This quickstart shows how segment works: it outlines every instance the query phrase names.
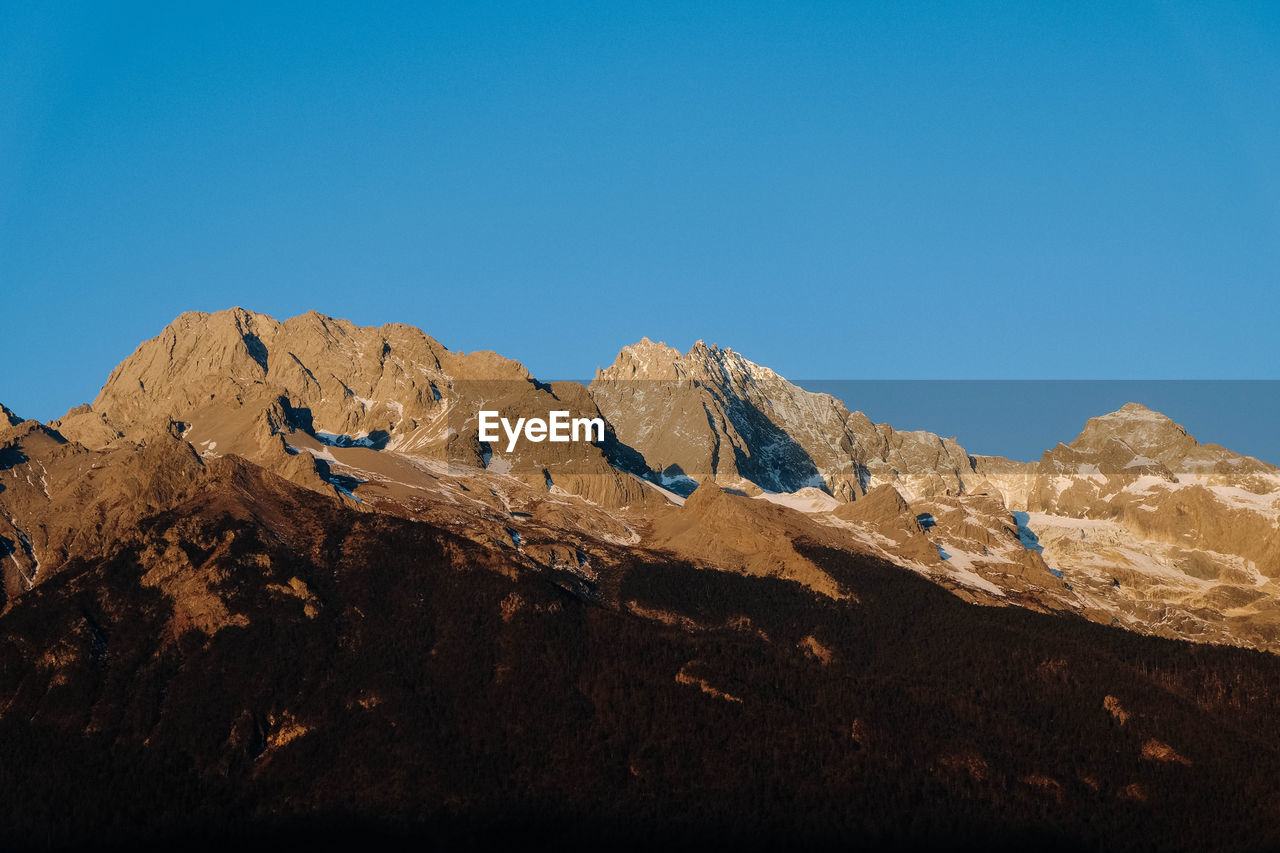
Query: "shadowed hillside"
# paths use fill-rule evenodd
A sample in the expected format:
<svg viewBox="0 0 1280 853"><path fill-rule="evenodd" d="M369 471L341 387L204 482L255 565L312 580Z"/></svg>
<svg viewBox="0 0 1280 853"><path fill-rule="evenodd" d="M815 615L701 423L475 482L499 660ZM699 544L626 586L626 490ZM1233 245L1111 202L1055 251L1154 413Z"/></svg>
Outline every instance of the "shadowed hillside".
<svg viewBox="0 0 1280 853"><path fill-rule="evenodd" d="M619 563L588 588L569 572L521 567L428 524L353 511L243 463L233 463L183 505L149 517L106 559L77 563L22 598L0 621L0 803L6 847L178 839L183 843L249 837L332 842L343 837L459 841L482 837L558 842L908 843L965 839L1121 849L1231 849L1276 841L1280 809L1272 784L1280 770L1279 662L1265 654L1141 637L1074 618L972 606L907 571L867 558L812 548L808 554L851 593L841 601L816 595L795 583L641 560ZM179 551L191 567L174 597L160 595L157 576ZM210 589L227 605L223 626L210 634L198 617Z"/></svg>

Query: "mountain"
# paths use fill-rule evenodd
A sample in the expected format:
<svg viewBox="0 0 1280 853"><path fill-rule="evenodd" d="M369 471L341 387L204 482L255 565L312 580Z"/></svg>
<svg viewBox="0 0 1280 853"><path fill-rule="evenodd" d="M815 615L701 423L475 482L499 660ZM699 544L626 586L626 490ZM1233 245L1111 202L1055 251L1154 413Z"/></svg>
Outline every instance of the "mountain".
<svg viewBox="0 0 1280 853"><path fill-rule="evenodd" d="M444 524L477 542L514 547L522 555L574 564L616 549L644 548L677 555L719 570L790 577L834 595L835 587L788 543L800 539L886 559L929 578L974 603L1069 613L1142 632L1273 649L1280 645L1276 619L1280 480L1274 468L1214 445L1201 445L1172 420L1135 404L1088 422L1080 436L1030 464L970 455L952 439L880 425L829 396L806 391L732 350L697 342L686 354L647 339L626 348L587 385L539 382L519 363L492 353L455 353L412 326L364 328L312 312L282 322L241 308L213 314L186 313L114 369L97 398L18 443L45 444L34 456L52 490L17 472L8 498L6 594L11 599L76 555L98 553L171 485L150 469L117 475L123 459L238 455L318 494L336 495L355 509ZM476 414L482 406L530 416L559 406L609 422L605 442L507 446L478 440ZM698 484L717 484L731 499L681 507ZM857 506L874 495L906 508L889 512ZM91 490L78 482L85 464L104 485ZM727 543L756 525L767 531L729 548ZM83 510L98 519L91 533L74 520ZM743 504L738 494L781 510Z"/></svg>
<svg viewBox="0 0 1280 853"><path fill-rule="evenodd" d="M589 392L621 441L639 452L660 483L686 491L704 480L795 509L828 527L842 530L843 546L890 559L941 583L969 600L1003 604L1015 600L1043 609L1078 608L1076 596L1066 594L1038 554L1022 545L1015 518L998 499L980 488L985 481L958 442L921 431L899 431L851 411L830 395L806 391L729 349L697 343L685 354L646 339L622 350L613 365L597 372ZM910 503L914 515L929 518L928 529L904 530L899 524L848 524L836 511L841 503L860 499L886 485Z"/></svg>
<svg viewBox="0 0 1280 853"><path fill-rule="evenodd" d="M757 491L792 492L808 487L820 488L841 500L853 500L878 483L889 483L908 495L961 494L972 471L967 453L954 441L923 432L900 432L887 425L875 425L865 414L850 411L831 395L806 391L733 351L698 342L686 354L647 339L622 349L612 366L597 371L589 392L623 442L641 452L651 468L670 482L713 480L724 485Z"/></svg>
<svg viewBox="0 0 1280 853"><path fill-rule="evenodd" d="M1235 849L1280 843L1280 802L1270 793L1280 765L1278 469L1195 438L1167 417L1135 404L1089 421L1077 438L1028 463L968 454L954 439L892 429L723 348L697 343L686 353L644 339L586 385L541 382L518 363L492 353L456 353L411 326L362 327L314 313L283 321L235 309L182 315L113 370L95 400L50 423L0 419L0 804L0 847L228 843L267 838L309 843L540 841L566 846L689 843L880 845L954 842L1119 849ZM564 444L481 440L479 410L532 417L556 408L607 421L604 439Z"/></svg>
<svg viewBox="0 0 1280 853"><path fill-rule="evenodd" d="M324 491L334 484L326 469L333 448L377 449L473 468L490 455L476 438L475 412L483 401L510 411L544 412L557 397L555 388L538 383L521 364L490 352L454 353L415 328L398 324L366 329L312 312L283 322L238 308L213 314L194 312L182 315L155 338L144 343L112 373L91 406L74 409L52 425L64 435L91 448L109 448L121 441L146 441L148 437L174 431L202 453L234 453L263 464L299 484ZM499 460L532 483L545 483L548 465L566 471L560 486L611 507L645 499L646 489L608 464L599 448L576 445L563 449L547 443L526 459ZM599 414L581 393L570 407L590 415ZM572 397L574 388L561 388L561 394Z"/></svg>
<svg viewBox="0 0 1280 853"><path fill-rule="evenodd" d="M1079 849L1224 848L1223 824L1240 844L1275 843L1280 814L1270 783L1280 766L1275 657L1228 648L1197 648L1016 608L977 608L884 561L803 545L797 551L842 585L837 599L782 579L717 572L624 552L598 564L592 586L567 569L521 561L514 550L487 547L428 523L354 510L233 457L210 457L190 490L136 525L105 558L80 560L5 611L0 655L3 841L7 849L92 842L97 849L170 839L213 846L263 837L308 844L553 841L560 846L705 843L715 837L746 847L791 841L808 845L957 843Z"/></svg>
<svg viewBox="0 0 1280 853"><path fill-rule="evenodd" d="M1028 531L1033 529L1045 560L1071 582L1082 598L1127 626L1164 634L1275 649L1280 641L1280 527L1280 468L1211 444L1202 444L1169 418L1135 403L1090 420L1076 440L1047 451L1038 462L1020 467L1000 459L978 458L974 466L999 490L1012 510L1023 512Z"/></svg>
<svg viewBox="0 0 1280 853"><path fill-rule="evenodd" d="M33 449L39 477L15 469L7 498L5 593L11 600L74 556L97 553L190 474L157 474L146 460L237 455L318 494L336 495L355 509L444 524L479 543L498 544L539 560L576 564L622 547L670 553L719 570L789 577L833 595L836 587L788 544L799 539L886 559L929 578L970 602L1076 614L1144 633L1273 649L1280 645L1275 575L1280 569L1280 476L1273 467L1214 445L1202 445L1170 419L1135 404L1088 422L1079 437L1028 464L970 455L952 439L880 425L829 396L806 391L730 349L696 343L686 354L647 339L626 348L587 385L539 382L519 363L492 353L455 353L412 326L361 327L312 312L283 322L241 308L213 314L185 313L113 370L97 399L12 444ZM605 442L508 446L479 440L476 416L482 406L529 416L560 406L609 423ZM683 505L696 486L715 483L728 499ZM74 521L83 512L97 519L91 532ZM80 483L86 465L101 487ZM756 526L765 532L728 545Z"/></svg>

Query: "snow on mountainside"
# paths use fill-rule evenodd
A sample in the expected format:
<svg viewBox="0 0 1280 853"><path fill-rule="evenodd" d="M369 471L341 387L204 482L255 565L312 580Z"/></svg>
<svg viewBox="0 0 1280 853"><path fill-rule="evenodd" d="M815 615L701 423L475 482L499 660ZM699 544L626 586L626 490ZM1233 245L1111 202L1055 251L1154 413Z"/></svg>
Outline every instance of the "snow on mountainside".
<svg viewBox="0 0 1280 853"><path fill-rule="evenodd" d="M1079 436L1030 464L970 455L953 439L878 424L827 394L810 393L732 350L698 342L686 353L646 339L628 347L588 385L540 383L520 364L492 353L454 353L416 328L398 324L364 328L312 312L286 321L235 308L214 314L186 313L115 368L96 400L37 430L1 420L0 543L8 600L21 595L77 557L104 553L115 532L180 499L222 457L238 456L354 510L426 520L590 588L598 565L648 551L672 555L708 569L786 578L833 599L845 592L794 545L801 542L884 557L976 603L1068 612L1148 633L1280 649L1280 470L1199 441L1167 417L1135 404L1089 421ZM604 443L526 445L512 452L479 440L474 417L481 406L529 416L562 407L608 420Z"/></svg>
<svg viewBox="0 0 1280 853"><path fill-rule="evenodd" d="M953 440L876 425L828 396L805 391L731 350L697 344L687 353L645 340L622 351L613 366L597 372L591 393L622 439L638 449L652 466L749 492L834 525L857 514L839 511L840 501L853 500L852 509L872 490L890 486L912 511L901 516L858 518L860 543L978 600L1019 599L1030 606L1066 609L1154 633L1273 647L1280 641L1280 591L1272 580L1279 572L1280 475L1274 467L1213 444L1200 444L1172 419L1135 403L1089 421L1077 440L1047 452L1039 463L1023 464L992 457L970 458ZM766 465L781 458L792 463L781 472ZM924 519L919 531L902 518ZM813 485L833 497L815 497Z"/></svg>
<svg viewBox="0 0 1280 853"><path fill-rule="evenodd" d="M1076 439L1046 452L1038 462L1022 465L991 457L977 457L975 467L1003 495L1010 508L1027 514L1026 527L1038 537L1044 560L1086 596L1111 600L1121 624L1146 626L1144 630L1274 647L1280 630L1280 469L1213 444L1201 444L1170 418L1132 402L1114 413L1091 419Z"/></svg>

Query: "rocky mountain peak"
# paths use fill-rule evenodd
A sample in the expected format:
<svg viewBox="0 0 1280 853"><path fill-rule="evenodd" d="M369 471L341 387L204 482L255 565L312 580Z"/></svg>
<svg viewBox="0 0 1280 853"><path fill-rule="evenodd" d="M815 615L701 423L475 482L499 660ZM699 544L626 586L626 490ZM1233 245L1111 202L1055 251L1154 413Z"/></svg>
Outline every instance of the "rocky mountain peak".
<svg viewBox="0 0 1280 853"><path fill-rule="evenodd" d="M187 420L193 411L213 403L258 407L256 401L272 402L286 397L294 408L307 408L317 428L340 434L366 433L412 422L405 408L432 408L439 397L438 386L444 382L444 361L464 361L422 332L403 325L364 328L314 311L283 321L238 307L213 313L187 311L115 368L88 412L73 412L76 424L106 421L119 433L170 419ZM456 365L455 376L474 372L478 378L527 378L528 373L514 362L481 356Z"/></svg>
<svg viewBox="0 0 1280 853"><path fill-rule="evenodd" d="M1145 457L1167 464L1180 460L1199 446L1195 439L1180 425L1166 415L1131 401L1112 413L1089 419L1078 437L1066 447L1078 452Z"/></svg>
<svg viewBox="0 0 1280 853"><path fill-rule="evenodd" d="M729 347L698 341L685 353L646 340L623 350L612 367L598 372L590 390L597 405L615 427L620 440L639 451L655 471L676 470L697 480L711 479L736 489L748 482L769 492L789 492L808 487L822 489L841 500L852 500L879 482L892 482L911 495L939 492L961 493L972 473L967 454L955 443L927 433L898 433L888 426L877 427L864 414L852 412L831 395L807 391ZM649 383L618 381L632 379L669 380Z"/></svg>
<svg viewBox="0 0 1280 853"><path fill-rule="evenodd" d="M646 336L636 343L622 348L611 366L603 369L597 369L595 379L599 381L607 381L633 379L671 380L677 378L676 366L682 357L680 351L662 342L655 342Z"/></svg>
<svg viewBox="0 0 1280 853"><path fill-rule="evenodd" d="M1090 437L1102 435L1130 435L1160 438L1187 434L1184 428L1162 413L1135 402L1130 402L1113 412L1089 419L1084 429L1073 445Z"/></svg>
<svg viewBox="0 0 1280 853"><path fill-rule="evenodd" d="M785 383L788 387L795 388L773 370L751 361L740 353L728 347L721 348L717 345L707 345L699 340L681 360L682 373L690 378L710 383L728 386L741 393L744 386L765 383L771 385Z"/></svg>
<svg viewBox="0 0 1280 853"><path fill-rule="evenodd" d="M9 426L14 426L22 422L23 419L17 415L11 410L2 404L0 404L0 426L8 425Z"/></svg>
<svg viewBox="0 0 1280 853"><path fill-rule="evenodd" d="M743 384L763 382L786 382L777 373L749 360L733 349L698 340L683 355L679 350L664 343L655 343L645 336L638 343L622 348L611 367L596 371L595 382L638 379L645 380L667 380L688 379L736 393Z"/></svg>
<svg viewBox="0 0 1280 853"><path fill-rule="evenodd" d="M1166 416L1159 412L1149 408L1140 403L1130 401L1115 412L1111 413L1106 417L1120 417L1132 419L1150 419L1169 420Z"/></svg>

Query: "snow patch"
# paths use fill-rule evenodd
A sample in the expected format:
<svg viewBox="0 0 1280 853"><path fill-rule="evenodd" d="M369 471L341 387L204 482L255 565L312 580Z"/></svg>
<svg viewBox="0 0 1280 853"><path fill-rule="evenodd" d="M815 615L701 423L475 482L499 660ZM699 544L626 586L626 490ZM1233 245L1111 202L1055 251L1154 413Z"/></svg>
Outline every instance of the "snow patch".
<svg viewBox="0 0 1280 853"><path fill-rule="evenodd" d="M367 431L354 436L318 431L314 435L317 440L323 444L334 447L360 447L376 449L376 443L369 437Z"/></svg>
<svg viewBox="0 0 1280 853"><path fill-rule="evenodd" d="M966 586L984 591L996 596L1005 597L1005 591L991 581L978 574L973 568L972 555L958 550L954 553L949 553L940 545L936 545L940 557L944 562L946 576Z"/></svg>
<svg viewBox="0 0 1280 853"><path fill-rule="evenodd" d="M825 492L813 487L807 487L792 493L781 493L765 492L754 499L761 499L806 513L821 513L830 512L840 505L840 501Z"/></svg>

